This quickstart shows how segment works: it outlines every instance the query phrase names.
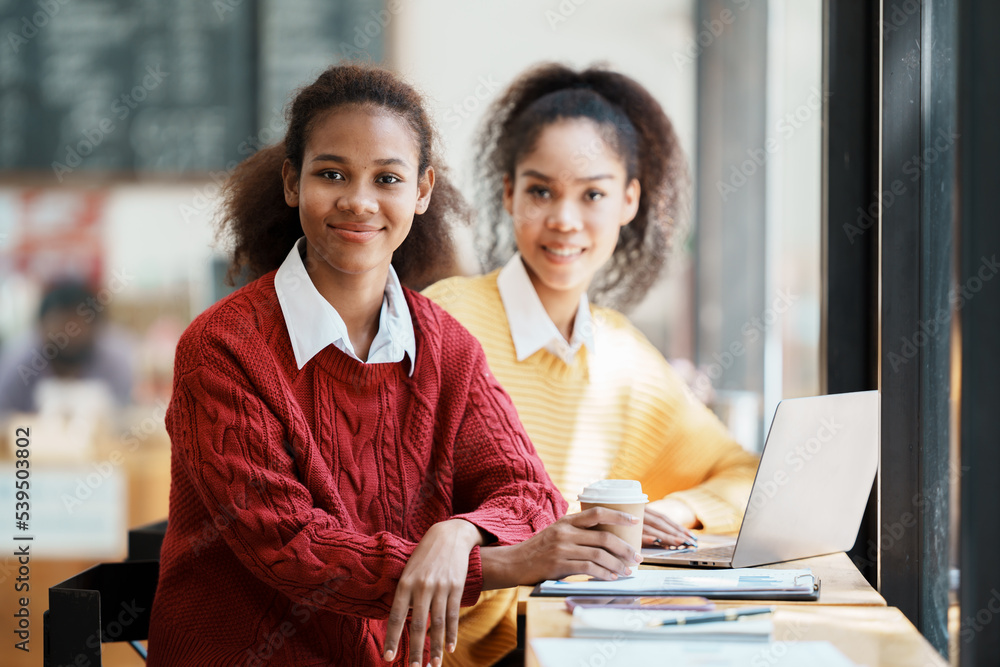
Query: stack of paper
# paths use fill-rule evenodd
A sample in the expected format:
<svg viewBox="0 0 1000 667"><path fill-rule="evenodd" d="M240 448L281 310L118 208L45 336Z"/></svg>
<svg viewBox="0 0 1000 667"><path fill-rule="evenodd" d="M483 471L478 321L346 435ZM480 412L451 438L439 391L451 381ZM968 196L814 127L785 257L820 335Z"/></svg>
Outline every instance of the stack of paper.
<svg viewBox="0 0 1000 667"><path fill-rule="evenodd" d="M677 639L724 641L769 641L773 631L773 624L768 615L763 617L749 617L741 620L706 622L694 622L689 624L659 625L665 619L697 619L699 612L658 610L631 610L577 607L574 611L571 627L572 637L601 637L647 639ZM704 612L712 615L717 612Z"/></svg>
<svg viewBox="0 0 1000 667"><path fill-rule="evenodd" d="M631 667L668 664L672 667L755 667L760 664L770 667L855 667L854 663L828 642L725 643L674 641L632 641L601 639L538 638L531 640L531 647L542 667L579 667L583 665L600 665L604 667Z"/></svg>
<svg viewBox="0 0 1000 667"><path fill-rule="evenodd" d="M594 579L578 580L574 577L566 580L548 580L539 585L539 593L543 595L677 595L715 597L737 597L767 599L781 599L789 597L815 595L815 580L810 569L783 570L779 569L743 568L739 569L695 571L689 570L635 570L633 576L612 581L602 581Z"/></svg>

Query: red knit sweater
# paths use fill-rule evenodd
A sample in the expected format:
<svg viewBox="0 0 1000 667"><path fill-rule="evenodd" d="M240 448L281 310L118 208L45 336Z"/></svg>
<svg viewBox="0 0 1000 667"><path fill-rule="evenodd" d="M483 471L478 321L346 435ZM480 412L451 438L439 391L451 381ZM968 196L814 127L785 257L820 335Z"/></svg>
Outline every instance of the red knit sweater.
<svg viewBox="0 0 1000 667"><path fill-rule="evenodd" d="M362 364L329 345L298 371L274 287L274 271L214 305L190 324L177 347L173 394L166 420L172 443L169 525L162 549L160 579L152 611L148 664L152 667L226 665L380 665L387 618L399 577L417 543L432 524L455 517L465 518L506 544L522 541L563 515L567 506L546 473L520 423L512 403L488 369L481 347L463 327L426 298L406 290L417 342L416 367L409 378L407 361L391 364ZM471 552L463 605L475 603L483 583L478 546ZM403 664L410 653L405 633L396 664Z"/></svg>

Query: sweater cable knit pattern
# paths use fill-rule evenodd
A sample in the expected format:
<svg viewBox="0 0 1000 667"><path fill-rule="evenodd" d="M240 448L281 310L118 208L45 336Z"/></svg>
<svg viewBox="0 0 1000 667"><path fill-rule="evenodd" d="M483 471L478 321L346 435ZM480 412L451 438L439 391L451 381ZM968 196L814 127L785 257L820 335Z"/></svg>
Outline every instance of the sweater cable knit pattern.
<svg viewBox="0 0 1000 667"><path fill-rule="evenodd" d="M512 398L524 426L553 480L575 510L577 496L588 482L608 477L640 480L655 509L662 498L684 501L709 532L732 532L739 528L759 460L736 443L712 412L698 401L654 346L617 311L591 306L595 351L582 347L570 365L544 349L518 362L507 317L497 286L497 270L485 276L446 279L423 292L451 313L481 341L491 369Z"/></svg>
<svg viewBox="0 0 1000 667"><path fill-rule="evenodd" d="M172 444L170 513L150 631L149 665L380 665L386 621L398 580L414 548L431 525L450 518L465 518L505 544L520 542L556 520L567 509L524 432L511 401L490 372L480 345L452 318L421 295L405 290L419 349L411 378L407 363L363 364L329 345L298 371L270 272L207 310L187 329L177 348L173 394L166 421ZM463 605L475 603L482 588L480 549L471 552ZM395 664L404 664L409 652L405 631Z"/></svg>

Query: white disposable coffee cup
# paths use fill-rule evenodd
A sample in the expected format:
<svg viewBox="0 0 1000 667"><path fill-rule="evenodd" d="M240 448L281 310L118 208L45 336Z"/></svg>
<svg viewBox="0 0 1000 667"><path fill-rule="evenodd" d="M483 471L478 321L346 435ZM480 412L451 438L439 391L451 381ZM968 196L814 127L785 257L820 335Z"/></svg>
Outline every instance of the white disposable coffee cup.
<svg viewBox="0 0 1000 667"><path fill-rule="evenodd" d="M601 480L588 485L578 497L582 510L586 510L596 506L624 512L638 518L639 522L634 525L608 524L598 524L595 529L610 532L630 544L637 553L641 551L641 543L644 511L649 498L642 491L641 482L633 480L613 480Z"/></svg>

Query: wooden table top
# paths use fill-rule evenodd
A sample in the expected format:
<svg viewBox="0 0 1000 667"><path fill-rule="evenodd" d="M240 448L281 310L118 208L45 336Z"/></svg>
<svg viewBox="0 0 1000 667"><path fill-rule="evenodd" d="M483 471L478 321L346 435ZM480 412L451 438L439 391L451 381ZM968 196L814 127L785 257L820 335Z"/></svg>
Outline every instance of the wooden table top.
<svg viewBox="0 0 1000 667"><path fill-rule="evenodd" d="M886 606L884 598L867 583L845 553L763 566L770 569L788 569L811 568L822 583L820 598L817 602L781 602L774 616L774 641L785 642L819 640L829 641L854 662L871 667L942 667L948 664L933 648L898 609ZM566 610L563 598L529 597L531 587L521 587L519 612L527 615L526 638L527 642L526 667L540 667L530 646L531 639L541 637L569 637L571 615ZM714 600L719 607L758 606L765 603L758 601L732 601ZM662 567L641 565L642 569Z"/></svg>
<svg viewBox="0 0 1000 667"><path fill-rule="evenodd" d="M782 602L787 605L841 605L886 606L886 601L867 581L844 552L834 554L760 566L761 569L810 569L821 582L819 601L814 602ZM690 570L694 568L682 568L654 565L640 565L640 569L681 569Z"/></svg>
<svg viewBox="0 0 1000 667"><path fill-rule="evenodd" d="M819 605L807 606L800 604L779 604L773 618L775 629L773 638L774 642L829 641L855 663L869 667L947 667L947 663L896 607L874 606ZM526 656L525 667L541 667L531 648L531 640L540 637L569 637L571 617L560 598L536 598L527 601ZM734 602L720 606L740 606ZM776 657L779 650L777 646L773 649Z"/></svg>
<svg viewBox="0 0 1000 667"><path fill-rule="evenodd" d="M845 553L841 553L762 566L769 569L811 569L821 582L820 599L816 602L784 602L783 605L840 605L863 606L886 606L886 601L863 577ZM519 592L518 614L526 614L526 604L533 587L521 586ZM640 569L657 569L667 567L656 565L640 565ZM669 567L666 569L693 569Z"/></svg>

